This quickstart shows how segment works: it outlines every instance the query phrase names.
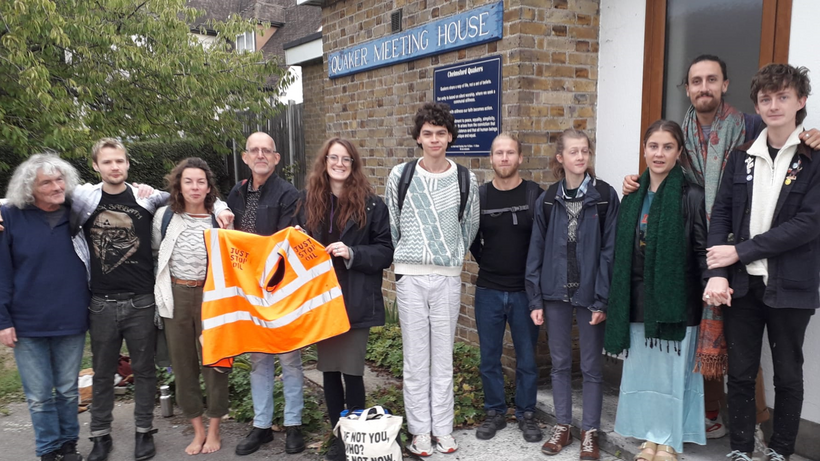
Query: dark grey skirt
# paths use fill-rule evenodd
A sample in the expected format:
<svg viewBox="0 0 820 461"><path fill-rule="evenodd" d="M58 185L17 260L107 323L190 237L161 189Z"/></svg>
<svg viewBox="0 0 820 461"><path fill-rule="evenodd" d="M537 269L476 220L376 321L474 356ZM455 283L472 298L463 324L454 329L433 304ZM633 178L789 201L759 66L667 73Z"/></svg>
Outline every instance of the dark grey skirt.
<svg viewBox="0 0 820 461"><path fill-rule="evenodd" d="M364 372L366 350L369 333L369 328L356 328L338 336L333 337L317 343L317 353L318 357L317 370L324 372L340 372L349 375L362 376Z"/></svg>

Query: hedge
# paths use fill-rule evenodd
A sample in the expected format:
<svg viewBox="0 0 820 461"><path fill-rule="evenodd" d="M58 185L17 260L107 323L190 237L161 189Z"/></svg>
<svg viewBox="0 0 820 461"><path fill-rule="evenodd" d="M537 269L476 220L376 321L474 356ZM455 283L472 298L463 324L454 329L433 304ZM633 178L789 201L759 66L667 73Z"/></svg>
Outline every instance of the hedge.
<svg viewBox="0 0 820 461"><path fill-rule="evenodd" d="M137 142L126 145L130 159L129 182L136 182L148 184L158 189L165 189L164 177L178 161L188 157L200 157L208 163L216 177L217 183L223 198L227 196L234 181L228 176L227 157L212 146L206 145L195 139L186 139L167 142L157 141ZM11 164L9 169L0 172L0 197L5 195L9 181L17 164L21 163L24 158L0 146L0 158L7 163ZM77 168L83 182L97 183L100 177L91 169L90 152L88 157L82 158L66 159Z"/></svg>

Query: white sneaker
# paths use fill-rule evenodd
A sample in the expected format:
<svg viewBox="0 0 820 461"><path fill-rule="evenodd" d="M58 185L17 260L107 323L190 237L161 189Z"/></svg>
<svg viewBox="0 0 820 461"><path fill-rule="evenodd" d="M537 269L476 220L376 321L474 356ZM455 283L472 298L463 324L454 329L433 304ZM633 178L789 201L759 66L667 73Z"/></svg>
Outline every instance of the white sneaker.
<svg viewBox="0 0 820 461"><path fill-rule="evenodd" d="M443 436L437 436L437 444L436 448L439 452L447 454L452 453L458 450L458 445L452 434L450 434Z"/></svg>
<svg viewBox="0 0 820 461"><path fill-rule="evenodd" d="M717 439L726 436L726 428L722 420L720 413L718 413L718 416L714 419L705 418L706 434L706 439Z"/></svg>
<svg viewBox="0 0 820 461"><path fill-rule="evenodd" d="M420 434L418 435L414 435L411 443L407 447L408 451L419 456L423 456L424 457L433 455L432 443L430 434Z"/></svg>

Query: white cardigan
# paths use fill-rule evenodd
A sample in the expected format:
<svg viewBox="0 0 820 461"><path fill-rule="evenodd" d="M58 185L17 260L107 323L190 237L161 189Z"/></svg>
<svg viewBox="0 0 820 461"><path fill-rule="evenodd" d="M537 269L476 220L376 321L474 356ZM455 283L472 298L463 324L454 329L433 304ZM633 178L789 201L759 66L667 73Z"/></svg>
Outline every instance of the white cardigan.
<svg viewBox="0 0 820 461"><path fill-rule="evenodd" d="M184 220L175 213L170 220L164 240L161 234L162 217L167 212L174 212L166 206L158 209L154 215L152 226L152 250L157 253L157 261L156 280L154 288L155 303L160 316L164 318L173 318L174 306L170 268L170 259L177 240L186 227Z"/></svg>

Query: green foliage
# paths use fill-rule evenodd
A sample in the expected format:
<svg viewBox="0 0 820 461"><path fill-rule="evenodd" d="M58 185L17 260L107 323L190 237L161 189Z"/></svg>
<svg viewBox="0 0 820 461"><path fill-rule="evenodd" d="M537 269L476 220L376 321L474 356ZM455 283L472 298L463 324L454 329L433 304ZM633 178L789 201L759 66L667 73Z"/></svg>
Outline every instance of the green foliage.
<svg viewBox="0 0 820 461"><path fill-rule="evenodd" d="M453 352L454 392L455 401L454 422L455 426L467 426L477 424L483 417L484 394L479 371L480 361L480 348L461 342L455 342ZM367 349L366 359L374 365L388 370L396 378L401 378L403 365L401 328L397 325L387 325L383 327L371 328ZM369 393L367 406L382 405L397 414L404 414L404 404L401 386L390 386ZM514 387L511 381L505 376L505 387L507 404L511 407L513 402Z"/></svg>
<svg viewBox="0 0 820 461"><path fill-rule="evenodd" d="M385 321L386 325L399 325L399 319L397 303L397 299L393 297L392 301L385 303Z"/></svg>
<svg viewBox="0 0 820 461"><path fill-rule="evenodd" d="M165 175L181 160L188 157L199 157L207 162L215 176L220 193L224 200L233 185L233 181L228 174L225 155L220 152L218 148L197 139L188 138L183 140L175 140L165 141L155 140L126 144L130 159L130 165L128 181L146 184L158 189L165 189ZM67 159L78 171L83 182L95 183L99 182L99 177L91 166L90 153L90 147L85 157L77 157ZM9 181L13 173L12 169L0 170L0 198L5 192ZM11 151L0 146L0 158L23 160L21 156L15 156Z"/></svg>
<svg viewBox="0 0 820 461"><path fill-rule="evenodd" d="M5 0L0 3L0 140L14 152L26 158L33 151L50 148L70 156L83 156L94 140L107 136L129 139L179 138L183 135L201 138L209 145L218 146L221 140L242 137L240 120L229 114L241 110L270 117L280 109L271 102L292 79L275 61L266 61L260 53L235 53L232 42L239 33L268 28L235 15L224 22L211 20L203 27L215 31L217 35L206 44L190 33L190 27L205 13L186 6L186 0L151 0L136 2L117 0ZM0 167L18 163L3 157ZM266 87L269 79L279 80L275 88Z"/></svg>
<svg viewBox="0 0 820 461"><path fill-rule="evenodd" d="M371 328L366 353L366 360L379 367L387 369L395 378L402 378L403 363L402 342L401 329L396 324Z"/></svg>

